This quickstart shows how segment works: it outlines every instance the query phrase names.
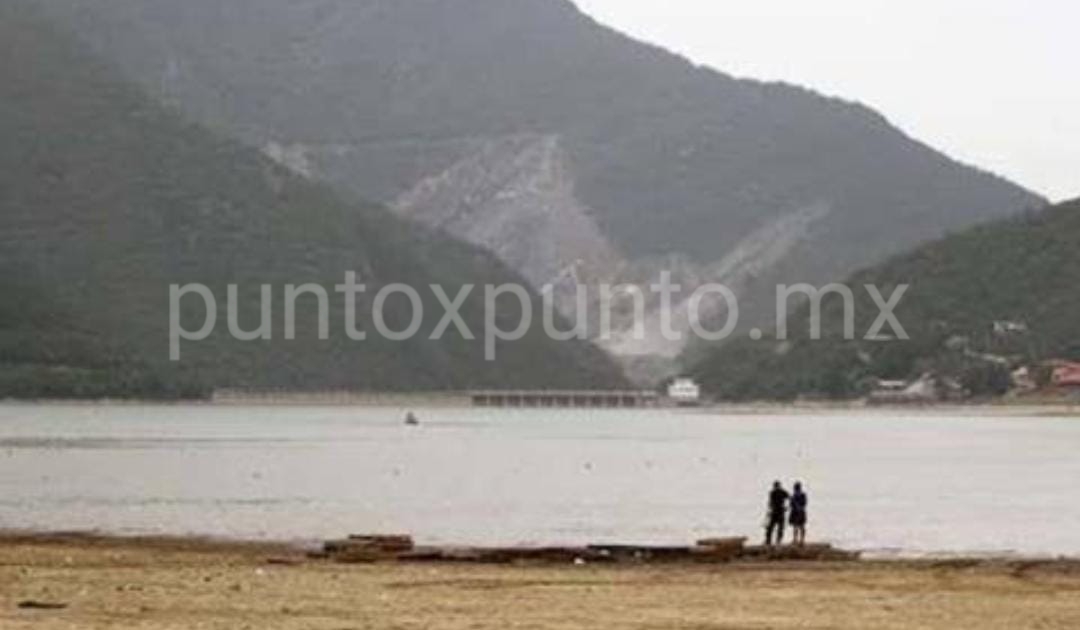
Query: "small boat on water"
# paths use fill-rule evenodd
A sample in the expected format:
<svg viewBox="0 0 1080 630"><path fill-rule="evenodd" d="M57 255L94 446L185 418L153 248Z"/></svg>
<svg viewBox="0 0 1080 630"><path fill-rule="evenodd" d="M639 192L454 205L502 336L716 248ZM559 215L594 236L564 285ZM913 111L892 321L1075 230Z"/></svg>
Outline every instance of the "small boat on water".
<svg viewBox="0 0 1080 630"><path fill-rule="evenodd" d="M404 422L405 426L419 426L420 424L419 418L411 411L406 414Z"/></svg>

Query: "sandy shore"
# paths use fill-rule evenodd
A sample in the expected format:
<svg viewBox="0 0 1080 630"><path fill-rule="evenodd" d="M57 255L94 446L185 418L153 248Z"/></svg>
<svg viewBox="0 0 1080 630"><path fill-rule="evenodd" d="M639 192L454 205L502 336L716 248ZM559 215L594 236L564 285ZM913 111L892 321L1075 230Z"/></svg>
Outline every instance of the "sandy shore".
<svg viewBox="0 0 1080 630"><path fill-rule="evenodd" d="M351 629L604 628L724 630L769 628L892 629L1080 629L1080 564L1064 562L932 562L628 567L571 566L519 567L452 565L341 565L304 559L302 552L284 546L159 540L51 539L11 536L0 538L0 628L92 628ZM25 608L29 603L64 605L61 609Z"/></svg>

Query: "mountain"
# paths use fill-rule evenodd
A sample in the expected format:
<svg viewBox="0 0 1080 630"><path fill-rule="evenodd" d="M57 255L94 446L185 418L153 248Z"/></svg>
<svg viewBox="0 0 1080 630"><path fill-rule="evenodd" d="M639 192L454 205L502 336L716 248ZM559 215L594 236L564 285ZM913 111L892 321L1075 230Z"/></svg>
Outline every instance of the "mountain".
<svg viewBox="0 0 1080 630"><path fill-rule="evenodd" d="M596 22L563 0L38 0L73 30L150 90L206 124L233 134L303 175L393 205L401 215L490 249L538 287L552 282L563 297L581 284L652 283L667 269L687 291L706 282L724 282L740 294L746 327L770 317L772 288L778 281L824 283L953 230L1042 205L1044 200L998 177L967 167L912 139L866 106L830 98L793 86L736 79L632 39ZM685 349L649 328L646 339L627 339L628 320L622 316L615 339L598 340L617 356L675 358ZM577 314L577 301L561 299L564 314ZM657 317L658 303L648 302L649 320Z"/></svg>
<svg viewBox="0 0 1080 630"><path fill-rule="evenodd" d="M535 326L523 340L498 346L498 361L485 361L483 302L479 291L462 307L463 318L481 341L467 341L452 328L439 343L426 340L443 311L427 286L439 283L452 298L466 282L479 285L523 282L489 253L405 223L381 206L343 201L323 185L306 180L238 142L220 138L151 99L23 2L8 0L0 10L0 190L0 396L198 396L215 387L402 390L485 387L606 387L624 384L619 371L602 353L584 342L556 343ZM372 332L364 342L344 338L344 299L333 290L353 270L369 287L357 306L359 329L372 330L373 296L381 287L400 282L419 289L425 312L423 332L411 341L391 342ZM184 343L180 362L170 361L170 284L206 284L218 302L218 327L208 340ZM284 286L316 283L329 291L329 341L319 341L316 300L303 298L297 308L297 340L283 340ZM241 342L228 335L226 288L238 284L238 319L245 331L257 327L261 284L272 285L273 341ZM406 328L412 312L404 301L387 301L386 322L394 331ZM186 330L198 330L206 317L198 299L188 298L179 314ZM499 316L514 322L515 309L503 303Z"/></svg>
<svg viewBox="0 0 1080 630"><path fill-rule="evenodd" d="M914 379L928 372L960 383L973 394L1000 394L1011 370L1055 359L1080 360L1080 293L1080 204L1078 200L971 229L927 245L854 275L846 284L855 291L856 340L844 340L844 303L836 294L823 299L821 340L810 340L809 305L794 313L788 326L792 339L781 343L739 341L709 355L694 371L711 393L725 399L788 399L803 395L849 397L862 394L867 379ZM880 311L862 287L875 284L886 297L902 284L911 285L894 313L910 340L897 339L887 326L882 337L871 341L864 338Z"/></svg>

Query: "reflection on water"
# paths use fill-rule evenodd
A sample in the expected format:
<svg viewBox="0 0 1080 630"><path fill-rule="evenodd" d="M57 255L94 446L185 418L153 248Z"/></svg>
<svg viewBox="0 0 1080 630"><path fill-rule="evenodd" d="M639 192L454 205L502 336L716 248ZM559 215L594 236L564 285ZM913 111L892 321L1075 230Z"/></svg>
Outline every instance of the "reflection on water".
<svg viewBox="0 0 1080 630"><path fill-rule="evenodd" d="M759 535L767 486L775 479L805 481L811 493L811 537L853 547L906 552L1004 552L1080 554L1080 506L1072 486L1080 476L1080 422L1074 419L868 414L727 416L675 411L593 411L423 410L421 427L402 427L403 410L324 408L128 407L0 406L0 528L95 529L121 533L159 533L314 539L356 532L408 532L429 543L570 543L603 542L681 543L713 535Z"/></svg>

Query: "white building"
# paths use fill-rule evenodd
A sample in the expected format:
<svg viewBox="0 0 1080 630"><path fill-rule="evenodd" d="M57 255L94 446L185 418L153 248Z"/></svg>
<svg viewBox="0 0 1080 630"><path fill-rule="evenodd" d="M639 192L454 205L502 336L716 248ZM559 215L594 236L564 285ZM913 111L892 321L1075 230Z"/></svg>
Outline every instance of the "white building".
<svg viewBox="0 0 1080 630"><path fill-rule="evenodd" d="M701 403L701 388L693 379L685 378L680 378L672 382L668 389L668 398L674 403L680 406L695 406Z"/></svg>

